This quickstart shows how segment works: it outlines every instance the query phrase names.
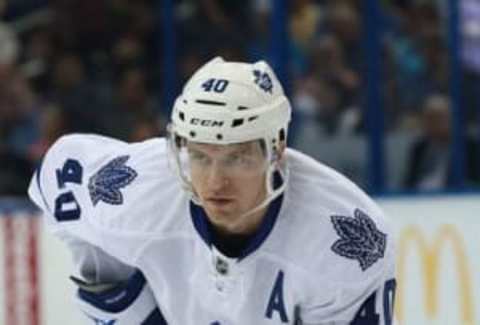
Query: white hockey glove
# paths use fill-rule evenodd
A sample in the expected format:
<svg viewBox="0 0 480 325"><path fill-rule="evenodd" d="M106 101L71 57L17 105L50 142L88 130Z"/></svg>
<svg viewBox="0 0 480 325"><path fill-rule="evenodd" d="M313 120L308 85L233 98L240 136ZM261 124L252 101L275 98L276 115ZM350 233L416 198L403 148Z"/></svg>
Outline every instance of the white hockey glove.
<svg viewBox="0 0 480 325"><path fill-rule="evenodd" d="M86 324L107 325L167 325L160 311L157 307L153 294L142 273L138 270L128 279L124 282L113 284L89 284L79 279L72 277L72 279L79 287L76 298L77 304L82 312Z"/></svg>

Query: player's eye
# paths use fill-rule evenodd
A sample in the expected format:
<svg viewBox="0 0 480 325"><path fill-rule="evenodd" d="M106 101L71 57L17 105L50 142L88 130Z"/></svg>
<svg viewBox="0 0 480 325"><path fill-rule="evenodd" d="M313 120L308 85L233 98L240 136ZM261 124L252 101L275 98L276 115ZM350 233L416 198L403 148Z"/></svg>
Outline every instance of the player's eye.
<svg viewBox="0 0 480 325"><path fill-rule="evenodd" d="M189 151L189 157L192 162L201 163L207 163L209 160L208 156L201 152L197 151Z"/></svg>
<svg viewBox="0 0 480 325"><path fill-rule="evenodd" d="M228 165L232 165L243 164L247 162L247 157L246 159L245 155L239 153L237 154L233 154L226 157L225 162Z"/></svg>

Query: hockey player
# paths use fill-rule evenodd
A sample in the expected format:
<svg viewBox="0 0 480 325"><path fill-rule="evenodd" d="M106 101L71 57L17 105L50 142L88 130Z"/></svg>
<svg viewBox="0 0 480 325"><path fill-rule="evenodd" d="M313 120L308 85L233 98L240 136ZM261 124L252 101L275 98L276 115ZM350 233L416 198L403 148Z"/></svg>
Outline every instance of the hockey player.
<svg viewBox="0 0 480 325"><path fill-rule="evenodd" d="M392 323L394 289L394 243L390 224L376 204L354 184L332 169L286 146L286 141L291 112L290 104L271 68L263 61L252 64L225 61L216 57L199 69L186 84L173 109L168 139L159 138L131 144L100 136L75 134L62 137L49 150L31 182L29 196L43 210L48 227L67 244L73 253L76 273L73 278L80 287L76 298L85 318L98 324L243 325L281 324L388 325Z"/></svg>

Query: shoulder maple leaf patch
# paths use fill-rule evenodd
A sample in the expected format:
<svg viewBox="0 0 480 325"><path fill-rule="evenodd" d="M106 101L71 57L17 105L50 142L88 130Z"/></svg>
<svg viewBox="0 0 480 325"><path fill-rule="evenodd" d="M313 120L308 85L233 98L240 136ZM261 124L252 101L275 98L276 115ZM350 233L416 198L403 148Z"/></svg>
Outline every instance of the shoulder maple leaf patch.
<svg viewBox="0 0 480 325"><path fill-rule="evenodd" d="M91 200L94 206L100 201L114 205L119 205L123 203L123 196L120 190L130 184L137 176L137 172L133 169L125 164L129 158L129 156L121 156L114 159L101 168L97 173L90 177L88 187Z"/></svg>
<svg viewBox="0 0 480 325"><path fill-rule="evenodd" d="M331 248L333 252L346 258L358 260L358 261L363 272L384 256L386 245L387 236L377 228L373 220L365 213L359 209L355 209L354 213L354 217L331 215L331 220L336 231L340 238L333 244Z"/></svg>

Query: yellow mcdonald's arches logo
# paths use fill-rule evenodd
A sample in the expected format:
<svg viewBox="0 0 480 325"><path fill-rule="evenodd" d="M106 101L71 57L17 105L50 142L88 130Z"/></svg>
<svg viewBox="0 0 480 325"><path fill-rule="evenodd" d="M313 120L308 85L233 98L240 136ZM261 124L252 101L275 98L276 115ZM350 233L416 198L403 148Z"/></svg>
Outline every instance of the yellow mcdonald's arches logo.
<svg viewBox="0 0 480 325"><path fill-rule="evenodd" d="M462 324L469 325L474 324L475 318L475 313L473 305L473 300L471 276L465 251L465 246L462 237L453 225L443 225L437 233L431 245L428 245L423 235L419 229L413 226L407 227L401 234L399 240L397 260L397 269L398 283L396 301L396 316L399 322L403 324L405 314L404 305L405 286L406 274L405 270L406 262L406 256L409 249L416 247L420 255L423 271L424 297L424 306L427 316L431 319L438 314L438 302L439 272L440 268L439 261L440 253L449 242L456 259L457 278L459 282L460 312L462 319Z"/></svg>

